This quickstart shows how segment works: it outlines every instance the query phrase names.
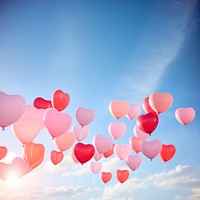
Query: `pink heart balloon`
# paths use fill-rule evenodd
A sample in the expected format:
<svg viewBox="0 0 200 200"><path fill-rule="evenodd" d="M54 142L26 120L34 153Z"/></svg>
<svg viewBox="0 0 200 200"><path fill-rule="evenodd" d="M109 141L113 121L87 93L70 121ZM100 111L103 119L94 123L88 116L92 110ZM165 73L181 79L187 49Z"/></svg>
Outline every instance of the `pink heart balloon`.
<svg viewBox="0 0 200 200"><path fill-rule="evenodd" d="M134 136L130 138L129 142L132 149L133 150L137 153L141 152L141 146L142 142L146 139L142 138L139 138Z"/></svg>
<svg viewBox="0 0 200 200"><path fill-rule="evenodd" d="M72 121L71 116L66 113L62 113L53 108L48 108L45 113L44 118L45 125L48 131L53 138L56 137L57 137L63 134L70 128Z"/></svg>
<svg viewBox="0 0 200 200"><path fill-rule="evenodd" d="M142 162L142 158L141 155L138 154L133 156L131 155L129 155L126 160L127 166L134 171L140 166Z"/></svg>
<svg viewBox="0 0 200 200"><path fill-rule="evenodd" d="M1 92L0 93L0 127L4 128L14 123L15 122L23 115L25 107L25 100L22 96L18 95L9 95L5 93Z"/></svg>
<svg viewBox="0 0 200 200"><path fill-rule="evenodd" d="M149 137L149 134L148 134L143 131L136 125L135 125L133 130L134 134L136 137L145 139Z"/></svg>
<svg viewBox="0 0 200 200"><path fill-rule="evenodd" d="M77 124L73 126L72 129L72 130L74 133L77 141L81 141L87 138L87 137L89 133L89 128L86 126L82 126L78 124Z"/></svg>
<svg viewBox="0 0 200 200"><path fill-rule="evenodd" d="M25 107L25 111L24 112L23 117L28 118L35 118L39 120L40 122L40 126L41 128L39 129L43 129L45 127L44 123L44 119L43 118L46 111L45 109L38 109L33 106L29 105Z"/></svg>
<svg viewBox="0 0 200 200"><path fill-rule="evenodd" d="M186 125L193 121L195 117L195 110L191 107L187 107L189 108L178 108L175 112L175 116L178 122L179 122L183 125Z"/></svg>
<svg viewBox="0 0 200 200"><path fill-rule="evenodd" d="M99 172L100 172L100 171L102 168L102 163L98 162L91 162L90 164L90 168L93 173L95 174Z"/></svg>
<svg viewBox="0 0 200 200"><path fill-rule="evenodd" d="M72 147L73 143L74 145L75 139L75 134L72 132L66 131L68 132L66 132L63 134L57 137L55 137L55 142L60 151L65 151Z"/></svg>
<svg viewBox="0 0 200 200"><path fill-rule="evenodd" d="M163 112L170 108L173 102L173 98L171 94L169 93L160 93L154 92L156 93L152 93L149 98L149 103L151 107L154 111L158 113L158 114Z"/></svg>
<svg viewBox="0 0 200 200"><path fill-rule="evenodd" d="M28 118L22 117L12 125L12 131L18 139L22 144L27 144L31 142L36 138L39 133L39 132L41 129L41 121L39 119L35 118Z"/></svg>
<svg viewBox="0 0 200 200"><path fill-rule="evenodd" d="M31 171L30 165L22 158L18 157L17 157L13 159L11 163L12 176L15 178L19 178L25 175Z"/></svg>
<svg viewBox="0 0 200 200"><path fill-rule="evenodd" d="M122 123L117 123L113 122L109 124L108 130L110 134L114 139L118 139L123 136L126 132L127 128L126 124Z"/></svg>
<svg viewBox="0 0 200 200"><path fill-rule="evenodd" d="M125 116L126 116L127 112L128 114L129 108L129 104L128 102L112 101L109 105L109 110L110 112L113 116L115 118L118 120Z"/></svg>
<svg viewBox="0 0 200 200"><path fill-rule="evenodd" d="M141 109L140 105L134 104L129 104L129 110L127 114L126 113L126 117L130 119L131 120L132 120L140 115L141 111Z"/></svg>
<svg viewBox="0 0 200 200"><path fill-rule="evenodd" d="M159 154L162 148L162 142L161 144L160 140L156 139L152 141L146 141L142 142L141 146L142 148L142 153L147 157L152 160L154 158Z"/></svg>
<svg viewBox="0 0 200 200"><path fill-rule="evenodd" d="M102 158L104 154L102 153L97 152L99 151L95 151L95 152L94 156L93 156L96 161L98 161Z"/></svg>
<svg viewBox="0 0 200 200"><path fill-rule="evenodd" d="M10 176L11 170L11 164L7 164L7 163L0 162L0 179L4 180L3 181L7 180Z"/></svg>
<svg viewBox="0 0 200 200"><path fill-rule="evenodd" d="M96 149L99 153L104 153L111 149L112 147L112 139L107 137L105 137L99 134L97 134L93 139L93 143Z"/></svg>
<svg viewBox="0 0 200 200"><path fill-rule="evenodd" d="M122 160L129 156L131 151L131 148L129 144L116 144L114 148L114 152L116 156L120 158Z"/></svg>
<svg viewBox="0 0 200 200"><path fill-rule="evenodd" d="M93 110L92 109L88 109L83 107L80 107L76 110L75 115L78 122L81 126L84 126L90 123L94 120L95 114Z"/></svg>

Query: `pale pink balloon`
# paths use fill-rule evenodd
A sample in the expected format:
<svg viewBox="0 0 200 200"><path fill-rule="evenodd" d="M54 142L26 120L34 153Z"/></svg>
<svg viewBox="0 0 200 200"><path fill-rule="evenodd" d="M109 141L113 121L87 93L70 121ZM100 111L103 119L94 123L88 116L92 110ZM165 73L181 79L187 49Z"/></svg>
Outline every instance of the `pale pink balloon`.
<svg viewBox="0 0 200 200"><path fill-rule="evenodd" d="M75 115L77 120L80 125L83 126L87 125L93 121L95 116L95 114L93 110L92 109L88 109L83 107L80 107L76 110Z"/></svg>
<svg viewBox="0 0 200 200"><path fill-rule="evenodd" d="M65 151L69 149L74 144L75 140L75 134L72 132L66 131L68 132L66 132L63 134L57 137L55 137L55 141L56 145L59 149L61 151Z"/></svg>
<svg viewBox="0 0 200 200"><path fill-rule="evenodd" d="M178 108L175 112L175 116L178 122L179 122L183 125L186 125L193 121L195 117L195 110L191 107L187 107L189 108Z"/></svg>
<svg viewBox="0 0 200 200"><path fill-rule="evenodd" d="M39 119L33 118L29 118L21 117L19 120L14 123L11 127L12 127L12 131L21 143L26 144L30 143L31 142L36 138L39 133L39 132L41 129L41 121Z"/></svg>
<svg viewBox="0 0 200 200"><path fill-rule="evenodd" d="M122 118L127 115L127 114L129 110L129 104L128 102L120 101L112 101L109 105L109 110L113 117L117 119L118 120Z"/></svg>
<svg viewBox="0 0 200 200"><path fill-rule="evenodd" d="M110 134L114 139L118 139L124 135L126 133L127 127L125 123L119 123L113 122L109 124L108 130Z"/></svg>
<svg viewBox="0 0 200 200"><path fill-rule="evenodd" d="M102 158L104 154L102 153L97 152L99 151L95 151L95 152L94 156L93 156L96 161L98 161Z"/></svg>
<svg viewBox="0 0 200 200"><path fill-rule="evenodd" d="M148 134L144 132L136 125L135 125L133 129L134 134L136 137L145 139L149 137L149 134Z"/></svg>
<svg viewBox="0 0 200 200"><path fill-rule="evenodd" d="M57 137L63 134L70 128L72 121L72 120L69 114L65 113L62 113L53 108L48 108L45 113L44 118L45 125L48 131L53 138L56 137Z"/></svg>
<svg viewBox="0 0 200 200"><path fill-rule="evenodd" d="M46 110L44 109L38 109L31 105L27 105L25 108L25 110L23 116L23 117L28 118L35 118L39 120L40 120L41 126L40 124L42 130L45 126L44 123L44 115Z"/></svg>
<svg viewBox="0 0 200 200"><path fill-rule="evenodd" d="M93 173L95 174L101 171L102 167L102 163L100 162L91 162L90 164L90 168Z"/></svg>
<svg viewBox="0 0 200 200"><path fill-rule="evenodd" d="M71 157L74 163L79 163L79 162L76 157L74 153L74 148L75 147L71 148L70 155L71 153Z"/></svg>
<svg viewBox="0 0 200 200"><path fill-rule="evenodd" d="M156 139L152 141L146 141L142 142L141 146L142 148L142 153L148 158L152 160L154 158L159 154L162 148L162 142L161 144L160 140Z"/></svg>
<svg viewBox="0 0 200 200"><path fill-rule="evenodd" d="M140 164L141 166L142 160L142 156L138 154L133 156L131 155L129 155L126 160L127 165L130 169L134 171L138 168L139 168Z"/></svg>
<svg viewBox="0 0 200 200"><path fill-rule="evenodd" d="M126 158L130 155L131 149L130 145L128 144L116 144L114 148L114 152L116 156L122 160Z"/></svg>
<svg viewBox="0 0 200 200"><path fill-rule="evenodd" d="M155 92L151 94L149 98L149 103L152 109L157 113L158 113L158 114L163 112L169 109L171 106L173 102L173 98L171 94L169 93L161 93Z"/></svg>
<svg viewBox="0 0 200 200"><path fill-rule="evenodd" d="M126 113L126 117L130 119L131 120L132 120L140 115L141 111L141 109L140 105L136 104L129 104L129 110L127 114Z"/></svg>
<svg viewBox="0 0 200 200"><path fill-rule="evenodd" d="M111 149L112 147L112 139L101 135L99 134L97 134L93 139L93 143L96 149L99 153L104 153Z"/></svg>
<svg viewBox="0 0 200 200"><path fill-rule="evenodd" d="M72 132L74 132L75 136L77 141L81 141L87 138L87 137L89 133L89 127L85 126L82 126L78 124L74 125L72 128Z"/></svg>
<svg viewBox="0 0 200 200"><path fill-rule="evenodd" d="M12 175L10 175L16 178L19 178L25 175L31 171L30 165L22 158L21 157L17 157L13 159L11 163L11 171Z"/></svg>
<svg viewBox="0 0 200 200"><path fill-rule="evenodd" d="M0 92L0 127L4 128L12 124L18 120L23 114L24 113L25 105L26 104L25 100L22 96L18 95L9 95L3 92Z"/></svg>

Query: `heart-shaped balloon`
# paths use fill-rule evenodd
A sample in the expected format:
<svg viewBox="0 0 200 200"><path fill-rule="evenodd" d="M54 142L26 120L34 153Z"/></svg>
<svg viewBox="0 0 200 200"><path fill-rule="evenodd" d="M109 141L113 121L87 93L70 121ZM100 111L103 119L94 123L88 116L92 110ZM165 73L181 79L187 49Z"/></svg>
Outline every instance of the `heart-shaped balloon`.
<svg viewBox="0 0 200 200"><path fill-rule="evenodd" d="M125 116L126 116L129 111L129 104L128 102L118 101L112 101L109 105L109 110L113 117L117 119L118 120Z"/></svg>
<svg viewBox="0 0 200 200"><path fill-rule="evenodd" d="M72 130L74 133L77 141L81 141L87 138L87 137L89 133L89 127L85 126L82 126L78 124L77 124L73 126L72 129Z"/></svg>
<svg viewBox="0 0 200 200"><path fill-rule="evenodd" d="M144 132L145 131L142 131L136 124L133 129L134 134L136 137L145 139L149 137L149 134Z"/></svg>
<svg viewBox="0 0 200 200"><path fill-rule="evenodd" d="M24 152L23 154L25 159L29 164L30 162L30 165L36 162L41 159L44 155L45 151L45 148L43 144L39 144L39 143L37 144L33 142L29 143L24 145Z"/></svg>
<svg viewBox="0 0 200 200"><path fill-rule="evenodd" d="M101 169L102 167L102 163L98 162L92 162L90 163L90 167L91 171L95 174L98 173Z"/></svg>
<svg viewBox="0 0 200 200"><path fill-rule="evenodd" d="M83 107L79 107L79 109L78 107L75 113L76 118L79 124L82 126L88 125L90 123L94 120L95 114L93 110L92 109L88 109Z"/></svg>
<svg viewBox="0 0 200 200"><path fill-rule="evenodd" d="M156 128L158 124L159 120L158 115L155 113L146 113L148 114L143 114L138 117L136 123L137 121L137 126L143 131L149 134L151 134Z"/></svg>
<svg viewBox="0 0 200 200"><path fill-rule="evenodd" d="M104 157L107 158L113 155L114 154L114 150L115 144L112 144L112 148L104 153Z"/></svg>
<svg viewBox="0 0 200 200"><path fill-rule="evenodd" d="M59 152L55 150L52 150L50 156L50 158L53 164L56 165L58 164L63 160L64 156L63 152Z"/></svg>
<svg viewBox="0 0 200 200"><path fill-rule="evenodd" d="M144 98L142 102L142 106L143 110L147 113L151 112L155 112L151 107L149 103L149 97L145 97L147 98Z"/></svg>
<svg viewBox="0 0 200 200"><path fill-rule="evenodd" d="M186 125L193 121L195 117L195 110L191 107L187 107L189 108L178 108L175 112L175 116L178 122L179 122L183 125Z"/></svg>
<svg viewBox="0 0 200 200"><path fill-rule="evenodd" d="M18 120L23 114L25 109L25 104L26 104L25 100L22 96L18 95L9 95L3 92L0 92L0 127L4 128L12 124Z"/></svg>
<svg viewBox="0 0 200 200"><path fill-rule="evenodd" d="M72 159L74 163L79 163L79 162L76 157L74 153L74 147L72 147L70 151L71 159Z"/></svg>
<svg viewBox="0 0 200 200"><path fill-rule="evenodd" d="M171 106L173 102L173 98L171 94L169 93L161 93L155 92L151 94L149 98L149 103L152 109L157 113L158 113L158 114L163 112L169 109Z"/></svg>
<svg viewBox="0 0 200 200"><path fill-rule="evenodd" d="M95 151L94 156L93 156L96 161L98 161L102 158L104 154L102 153L97 152L99 151Z"/></svg>
<svg viewBox="0 0 200 200"><path fill-rule="evenodd" d="M141 155L138 154L133 156L131 155L129 155L126 160L127 165L130 169L134 171L138 168L140 167L138 166L140 166L142 162L142 158Z"/></svg>
<svg viewBox="0 0 200 200"><path fill-rule="evenodd" d="M130 138L129 142L130 144L132 149L137 153L141 152L141 146L142 142L146 139L142 138L139 138L134 136Z"/></svg>
<svg viewBox="0 0 200 200"><path fill-rule="evenodd" d="M62 113L53 108L48 108L44 116L44 119L45 125L48 131L53 138L56 137L57 137L63 134L70 128L72 121L72 120L69 114L65 113Z"/></svg>
<svg viewBox="0 0 200 200"><path fill-rule="evenodd" d="M111 149L112 147L112 139L101 135L100 134L96 134L98 135L94 136L93 141L93 143L96 149L99 153L104 153Z"/></svg>
<svg viewBox="0 0 200 200"><path fill-rule="evenodd" d="M122 160L129 156L131 151L131 148L129 144L116 144L114 148L114 152L116 156L120 158Z"/></svg>
<svg viewBox="0 0 200 200"><path fill-rule="evenodd" d="M36 168L42 163L44 159L44 154L40 159L32 163L28 163L30 164L31 171L32 170Z"/></svg>
<svg viewBox="0 0 200 200"><path fill-rule="evenodd" d="M106 183L110 181L112 177L112 173L110 172L102 172L101 174L101 178L104 183Z"/></svg>
<svg viewBox="0 0 200 200"><path fill-rule="evenodd" d="M87 162L94 156L95 150L94 146L91 144L84 144L80 142L81 143L77 143L74 147L74 154L77 159L82 165Z"/></svg>
<svg viewBox="0 0 200 200"><path fill-rule="evenodd" d="M116 176L117 180L121 183L123 183L128 179L129 175L129 171L127 170L117 170L116 172Z"/></svg>
<svg viewBox="0 0 200 200"><path fill-rule="evenodd" d="M58 147L60 151L65 151L72 147L73 143L74 145L75 139L75 134L72 132L66 131L68 132L66 132L63 134L55 138L55 142L57 147Z"/></svg>
<svg viewBox="0 0 200 200"><path fill-rule="evenodd" d="M18 178L19 178L27 174L31 171L30 165L22 158L21 157L17 157L13 159L11 163L11 177Z"/></svg>
<svg viewBox="0 0 200 200"><path fill-rule="evenodd" d="M12 126L12 131L18 139L22 144L26 144L31 142L36 138L39 133L39 132L41 129L41 121L39 119L31 117L32 118L21 117L20 119L15 122Z"/></svg>
<svg viewBox="0 0 200 200"><path fill-rule="evenodd" d="M140 115L141 109L140 105L136 104L129 104L129 110L127 114L126 113L126 117L130 119L131 120L132 120Z"/></svg>
<svg viewBox="0 0 200 200"><path fill-rule="evenodd" d="M65 93L61 90L56 90L53 94L52 99L52 103L53 107L59 111L61 111L65 109L68 105L70 101L70 97L69 94Z"/></svg>
<svg viewBox="0 0 200 200"><path fill-rule="evenodd" d="M0 160L4 158L7 154L8 150L7 151L7 147L3 146L0 146Z"/></svg>
<svg viewBox="0 0 200 200"><path fill-rule="evenodd" d="M108 130L110 134L114 139L118 139L124 135L126 133L127 127L125 123L119 123L113 122L109 124Z"/></svg>
<svg viewBox="0 0 200 200"><path fill-rule="evenodd" d="M167 145L163 144L162 144L162 148L160 154L161 159L165 162L167 162L171 159L172 159L176 152L176 149L174 145L170 144Z"/></svg>
<svg viewBox="0 0 200 200"><path fill-rule="evenodd" d="M156 139L152 141L143 141L141 145L142 149L142 153L148 158L152 160L154 158L159 154L162 148L162 144L161 144L160 140Z"/></svg>
<svg viewBox="0 0 200 200"><path fill-rule="evenodd" d="M33 102L33 106L38 109L43 109L52 108L52 104L51 100L47 100L41 97L37 97Z"/></svg>
<svg viewBox="0 0 200 200"><path fill-rule="evenodd" d="M3 181L7 180L10 176L11 170L11 164L7 164L7 163L0 162L0 179L4 180Z"/></svg>

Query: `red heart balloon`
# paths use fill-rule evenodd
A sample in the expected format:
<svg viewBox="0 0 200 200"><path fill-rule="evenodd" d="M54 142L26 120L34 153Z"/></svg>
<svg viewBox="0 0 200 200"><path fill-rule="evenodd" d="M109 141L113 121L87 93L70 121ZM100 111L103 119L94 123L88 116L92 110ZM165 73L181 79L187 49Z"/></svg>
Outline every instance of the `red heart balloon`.
<svg viewBox="0 0 200 200"><path fill-rule="evenodd" d="M110 172L102 172L101 174L101 178L104 183L106 183L110 181L112 177L112 173Z"/></svg>
<svg viewBox="0 0 200 200"><path fill-rule="evenodd" d="M70 97L69 94L65 93L61 90L56 90L58 91L55 91L53 95L52 100L53 107L59 111L61 111L65 109L68 105L70 101Z"/></svg>
<svg viewBox="0 0 200 200"><path fill-rule="evenodd" d="M0 160L4 158L7 154L8 151L6 147L4 146L0 146Z"/></svg>
<svg viewBox="0 0 200 200"><path fill-rule="evenodd" d="M41 97L37 97L33 102L33 106L38 109L45 109L53 107L52 106L51 100L46 100Z"/></svg>
<svg viewBox="0 0 200 200"><path fill-rule="evenodd" d="M53 164L56 165L62 161L64 157L64 156L63 152L60 152L53 150L52 149L50 157Z"/></svg>
<svg viewBox="0 0 200 200"><path fill-rule="evenodd" d="M119 182L123 183L128 179L129 175L129 171L127 170L117 170L116 173L116 177Z"/></svg>
<svg viewBox="0 0 200 200"><path fill-rule="evenodd" d="M136 121L139 128L143 131L149 134L151 134L156 128L158 124L159 120L158 115L155 113L151 112L146 114L140 115L137 119L137 121Z"/></svg>
<svg viewBox="0 0 200 200"><path fill-rule="evenodd" d="M86 163L88 161L94 156L95 150L94 146L91 144L89 144L77 143L74 148L74 154L78 161L82 164Z"/></svg>
<svg viewBox="0 0 200 200"><path fill-rule="evenodd" d="M171 158L172 160L172 158L175 154L176 150L175 146L171 144L168 145L162 144L162 148L160 154L161 159L165 162L169 161Z"/></svg>

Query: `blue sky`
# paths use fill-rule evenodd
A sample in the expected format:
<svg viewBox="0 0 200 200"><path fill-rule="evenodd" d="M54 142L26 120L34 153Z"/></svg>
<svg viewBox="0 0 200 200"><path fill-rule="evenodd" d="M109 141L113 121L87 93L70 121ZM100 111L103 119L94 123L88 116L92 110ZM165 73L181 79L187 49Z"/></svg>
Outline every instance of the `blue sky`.
<svg viewBox="0 0 200 200"><path fill-rule="evenodd" d="M200 95L200 88L199 69L200 63L199 54L200 50L198 0L140 1L67 1L20 1L0 0L0 91L10 94L20 94L25 98L27 105L31 105L36 96L50 99L55 90L60 89L70 94L71 98L70 104L65 111L73 117L73 124L77 124L74 114L77 107L81 106L93 109L95 113L95 119L90 125L90 134L85 142L91 143L94 135L99 134L109 137L108 128L109 123L115 121L109 112L108 107L109 103L114 100L125 101L141 105L142 99L154 92L168 92L172 94L174 101L172 107L160 116L159 124L149 140L158 139L167 144L171 143L176 146L177 152L174 158L166 164L164 174L164 165L158 157L152 162L143 156L143 163L138 170L131 174L127 182L122 185L117 182L114 176L115 171L120 168L127 168L125 164L114 156L106 160L102 160L104 170L110 170L113 174L112 180L107 184L102 183L98 175L93 175L89 168L89 163L82 167L73 163L69 157L69 151L65 151L65 160L59 165L54 167L49 160L49 152L56 147L45 128L34 141L44 143L46 150L45 160L42 165L13 184L0 182L0 198L7 200L15 197L33 199L73 199L108 200L112 199L121 200L161 199L174 200L196 200L200 198L200 161L198 153L200 149L199 103ZM11 153L22 156L22 147L9 127L0 135L0 145L6 145ZM193 107L197 115L191 124L184 126L177 122L174 115L175 110L180 107ZM128 130L124 137L115 143L128 143L129 138L133 135L132 129L135 124L135 120L131 122L125 118L120 121L127 124Z"/></svg>

